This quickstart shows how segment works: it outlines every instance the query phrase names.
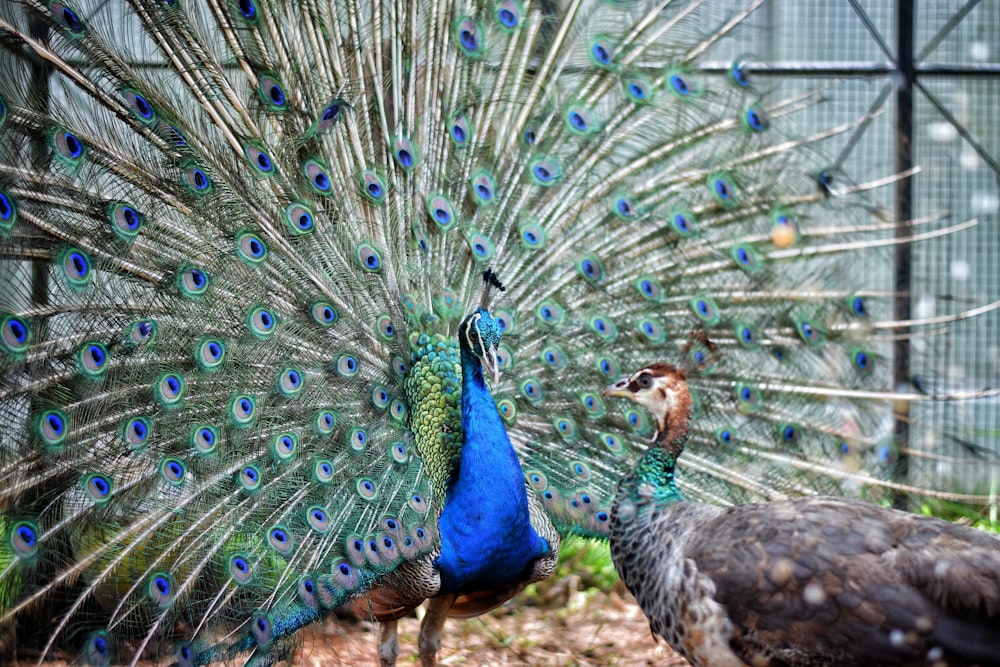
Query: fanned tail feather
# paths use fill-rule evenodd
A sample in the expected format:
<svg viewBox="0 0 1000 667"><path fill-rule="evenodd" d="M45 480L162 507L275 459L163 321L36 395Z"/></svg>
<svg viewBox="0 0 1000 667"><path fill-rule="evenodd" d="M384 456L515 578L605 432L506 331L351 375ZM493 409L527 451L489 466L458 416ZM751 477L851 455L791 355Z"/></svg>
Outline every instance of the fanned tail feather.
<svg viewBox="0 0 1000 667"><path fill-rule="evenodd" d="M892 343L938 335L960 320L987 316L997 305L972 304L945 316L898 321L891 315L896 288L854 267L883 260L893 248L960 233L976 222L891 221L872 200L877 190L912 172L854 184L821 158L828 141L851 133L871 117L800 135L788 128L837 88L822 87L781 97L754 87L739 62L723 78L698 75L698 64L762 3L751 2L718 21L712 3L497 3L48 2L25 0L0 7L0 432L0 627L31 657L76 656L96 665L167 659L192 665L237 658L264 665L290 655L297 629L390 580L402 564L428 561L439 547L437 524L459 437L455 328L480 299L482 271L492 265L508 288L491 310L505 328L494 395L531 487L561 533L605 537L615 485L654 431L642 409L604 403L600 390L628 370L683 355L698 412L679 481L687 497L719 504L825 493L986 503L987 492L893 474L901 454L959 469L998 465L969 448L915 451L892 442L893 402L995 396L976 387L923 395L891 386ZM388 589L374 600L391 616L410 604ZM455 611L474 615L495 602L488 592Z"/></svg>

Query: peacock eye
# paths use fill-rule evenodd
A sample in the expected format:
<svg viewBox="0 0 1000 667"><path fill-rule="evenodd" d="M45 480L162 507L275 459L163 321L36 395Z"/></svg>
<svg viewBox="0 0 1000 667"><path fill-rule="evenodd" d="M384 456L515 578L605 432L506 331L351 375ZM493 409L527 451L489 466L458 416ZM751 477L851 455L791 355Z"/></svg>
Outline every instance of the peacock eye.
<svg viewBox="0 0 1000 667"><path fill-rule="evenodd" d="M639 386L644 389L649 389L652 385L652 377L648 373L644 373L640 375L637 381Z"/></svg>

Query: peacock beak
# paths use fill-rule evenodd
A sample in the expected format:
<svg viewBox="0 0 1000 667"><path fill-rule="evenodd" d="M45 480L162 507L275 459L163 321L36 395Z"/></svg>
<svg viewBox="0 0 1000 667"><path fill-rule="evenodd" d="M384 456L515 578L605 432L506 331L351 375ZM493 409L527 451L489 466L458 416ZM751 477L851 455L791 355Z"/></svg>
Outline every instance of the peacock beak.
<svg viewBox="0 0 1000 667"><path fill-rule="evenodd" d="M604 397L622 397L631 398L633 394L629 389L629 378L625 378L605 388L602 393Z"/></svg>
<svg viewBox="0 0 1000 667"><path fill-rule="evenodd" d="M488 372L492 380L494 387L499 381L499 374L498 359L496 347L491 345L485 352L482 358L482 363Z"/></svg>

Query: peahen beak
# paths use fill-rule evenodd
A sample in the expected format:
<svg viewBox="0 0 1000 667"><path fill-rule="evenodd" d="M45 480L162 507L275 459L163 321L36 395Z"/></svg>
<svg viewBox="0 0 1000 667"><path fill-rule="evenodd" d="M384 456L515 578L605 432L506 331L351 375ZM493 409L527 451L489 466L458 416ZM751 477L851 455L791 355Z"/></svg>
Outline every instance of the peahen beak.
<svg viewBox="0 0 1000 667"><path fill-rule="evenodd" d="M491 345L482 356L481 360L484 367L488 372L492 380L492 384L495 386L499 381L499 374L498 359L496 347Z"/></svg>
<svg viewBox="0 0 1000 667"><path fill-rule="evenodd" d="M625 378L605 388L602 393L604 397L619 397L632 398L633 394L629 387L629 378Z"/></svg>

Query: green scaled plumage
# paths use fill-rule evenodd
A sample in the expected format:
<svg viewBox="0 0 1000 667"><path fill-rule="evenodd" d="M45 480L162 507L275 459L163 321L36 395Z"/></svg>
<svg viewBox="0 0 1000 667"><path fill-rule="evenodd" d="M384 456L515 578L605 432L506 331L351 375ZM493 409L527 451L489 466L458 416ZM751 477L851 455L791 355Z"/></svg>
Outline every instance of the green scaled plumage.
<svg viewBox="0 0 1000 667"><path fill-rule="evenodd" d="M413 408L408 422L436 496L443 497L450 474L460 456L461 442L461 367L458 361L458 343L439 335L432 338L422 334L416 341L417 349L413 356L415 360L403 383L408 404Z"/></svg>
<svg viewBox="0 0 1000 667"><path fill-rule="evenodd" d="M0 651L44 659L61 655L91 663L247 661L263 665L290 655L298 628L430 561L440 545L436 527L461 441L455 332L480 299L482 270L494 266L509 288L490 310L504 326L499 383L490 388L524 469L534 525L553 523L560 533L605 537L614 486L653 430L644 412L605 404L599 391L624 370L685 350L703 371L691 389L702 406L682 465L685 496L718 504L817 493L844 493L878 499L937 498L984 504L992 460L936 440L918 458L976 481L958 489L925 474L895 479L891 401L936 398L893 394L888 361L895 338L935 332L964 313L902 323L889 316L894 288L850 270L854 262L876 262L890 246L962 230L933 223L900 239L867 199L869 191L894 180L829 185L822 143L855 127L851 123L798 136L789 121L821 100L818 91L783 96L695 73L700 62L761 3L711 2L326 2L25 0L0 4L0 633L15 638ZM703 329L723 353L687 341L691 329Z"/></svg>

